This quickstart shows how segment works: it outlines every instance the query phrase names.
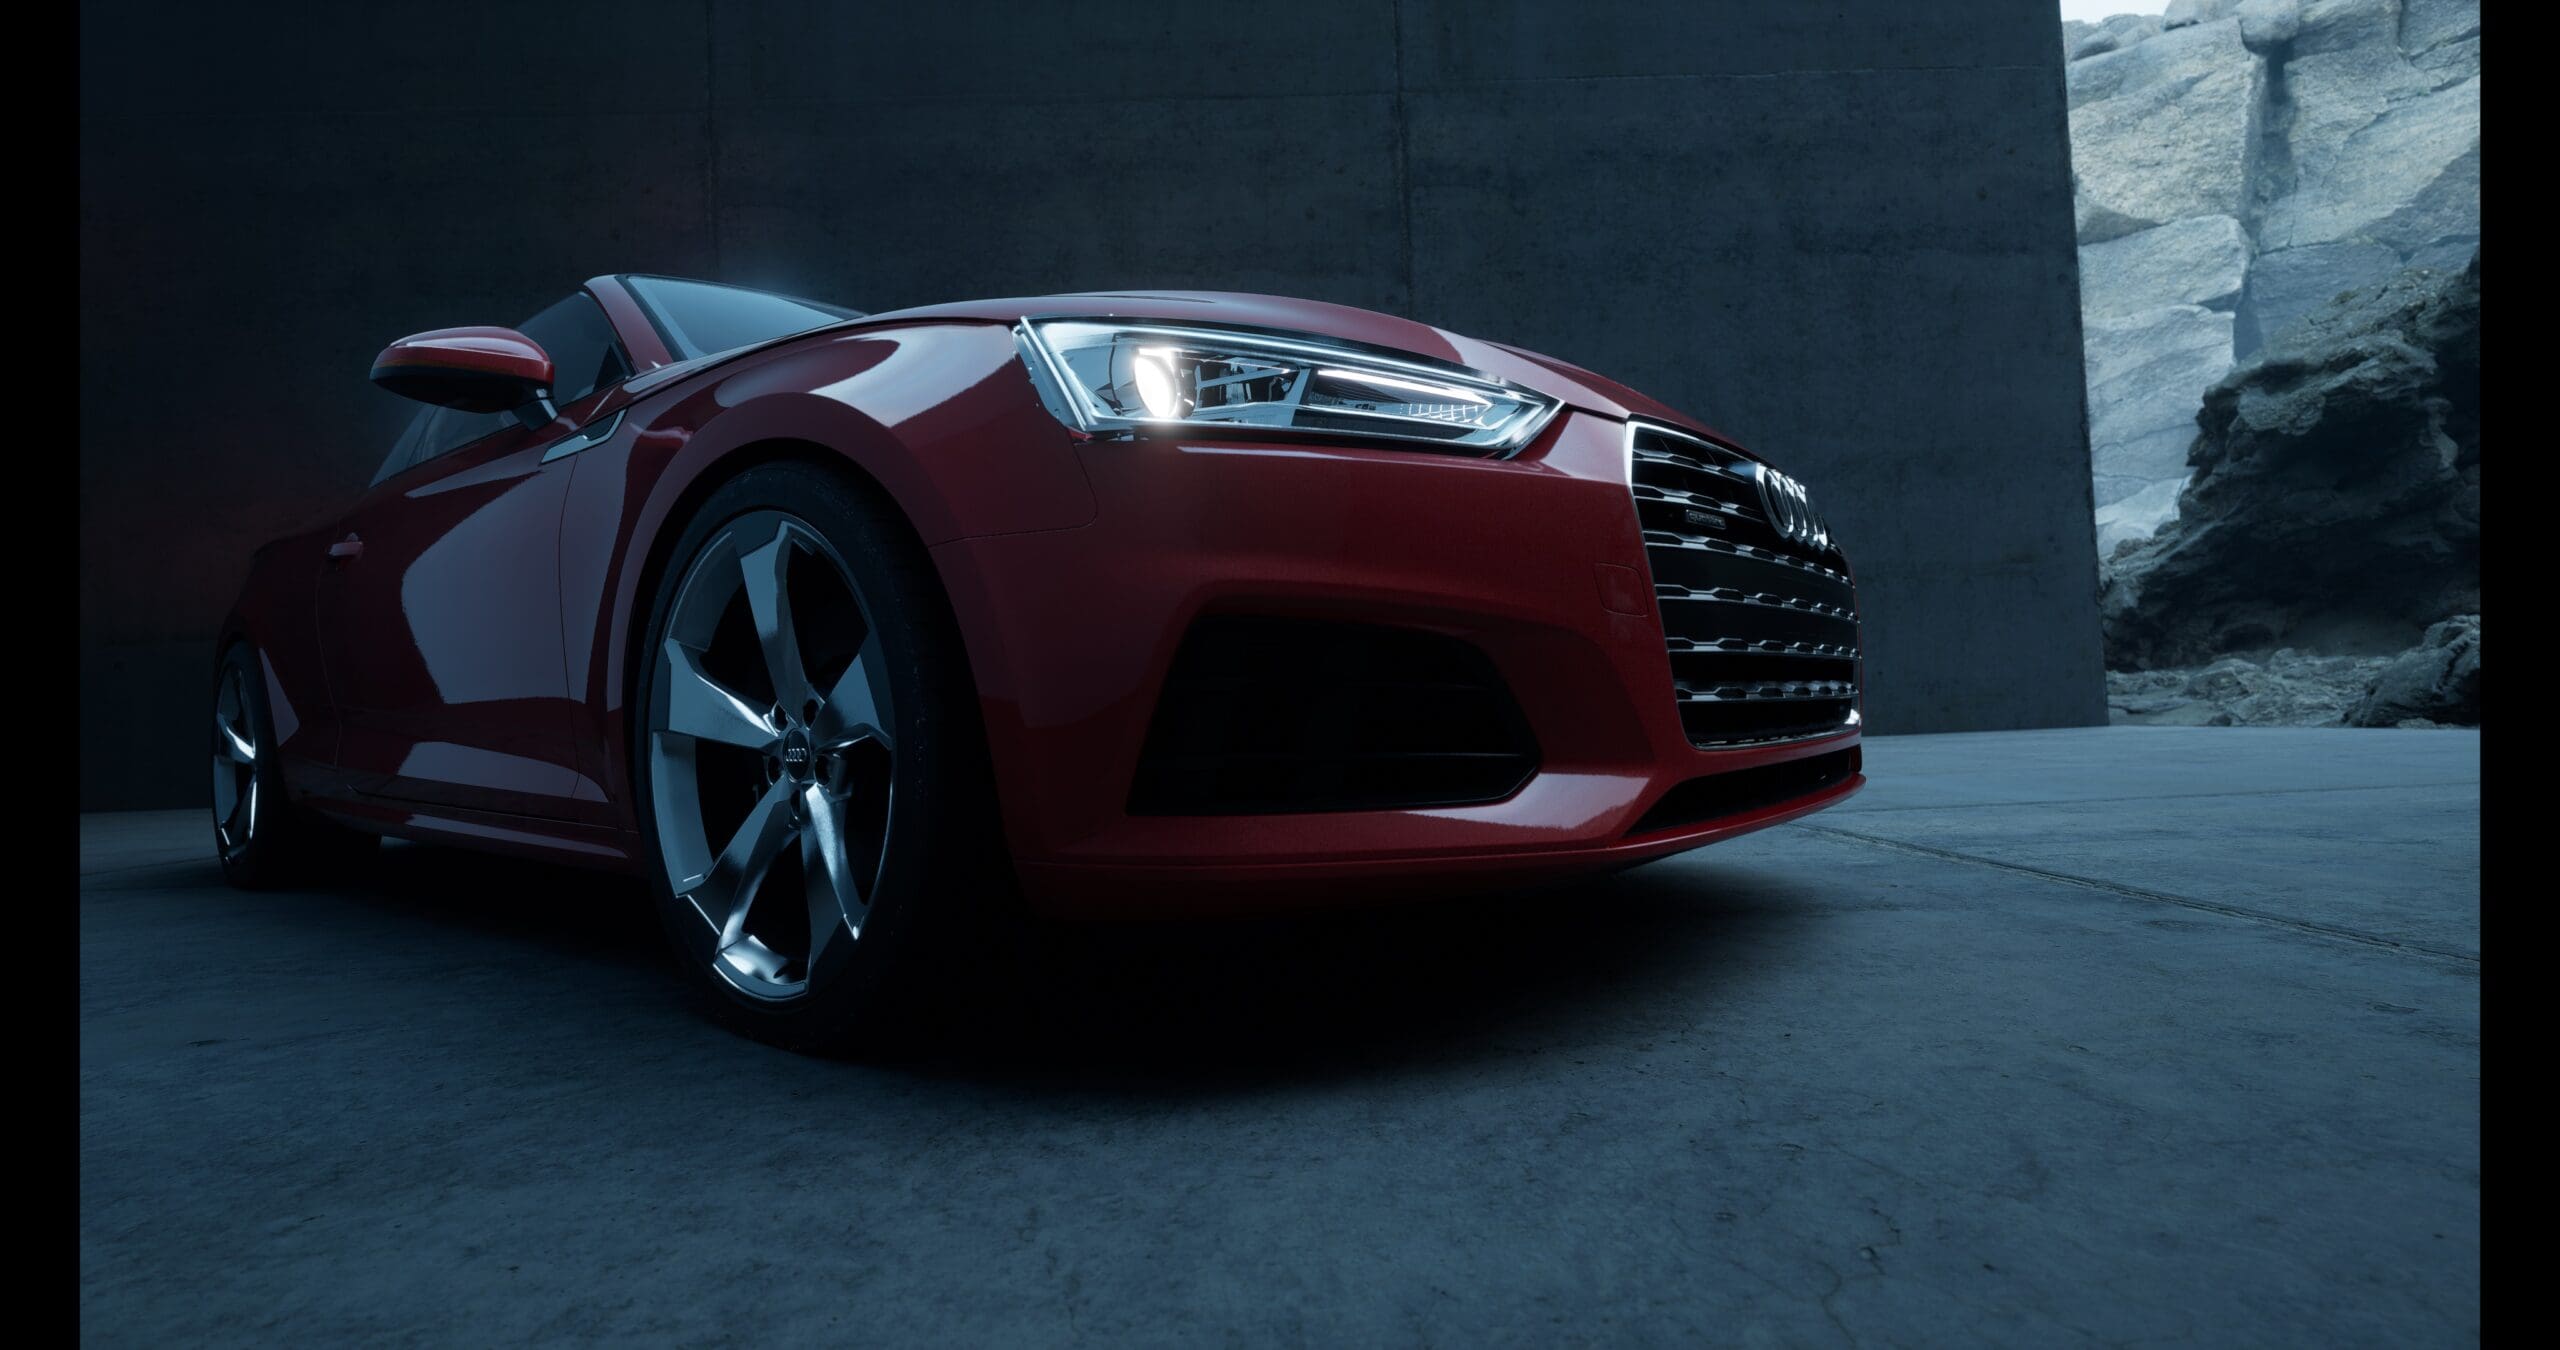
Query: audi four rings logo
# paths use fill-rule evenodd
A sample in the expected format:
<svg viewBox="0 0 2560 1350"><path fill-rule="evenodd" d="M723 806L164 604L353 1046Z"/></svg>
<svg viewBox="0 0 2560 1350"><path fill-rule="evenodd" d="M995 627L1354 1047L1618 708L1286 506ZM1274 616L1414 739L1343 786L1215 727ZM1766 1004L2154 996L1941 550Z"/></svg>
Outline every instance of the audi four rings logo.
<svg viewBox="0 0 2560 1350"><path fill-rule="evenodd" d="M1755 466L1755 477L1761 502L1772 527L1787 540L1819 545L1827 541L1827 530L1811 506L1809 494L1802 484L1790 476L1762 464Z"/></svg>

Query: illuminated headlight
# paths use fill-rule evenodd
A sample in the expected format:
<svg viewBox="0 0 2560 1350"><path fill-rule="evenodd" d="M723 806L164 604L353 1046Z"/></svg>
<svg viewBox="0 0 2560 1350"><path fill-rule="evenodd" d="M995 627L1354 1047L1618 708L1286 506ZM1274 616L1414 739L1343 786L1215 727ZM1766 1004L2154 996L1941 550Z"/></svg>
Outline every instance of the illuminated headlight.
<svg viewBox="0 0 2560 1350"><path fill-rule="evenodd" d="M1187 434L1309 434L1339 439L1421 441L1478 454L1499 454L1526 444L1556 408L1556 402L1480 372L1392 357L1312 339L1222 329L1086 320L1033 320L1021 327L1036 376L1054 385L1062 416L1085 431L1134 433L1178 429Z"/></svg>

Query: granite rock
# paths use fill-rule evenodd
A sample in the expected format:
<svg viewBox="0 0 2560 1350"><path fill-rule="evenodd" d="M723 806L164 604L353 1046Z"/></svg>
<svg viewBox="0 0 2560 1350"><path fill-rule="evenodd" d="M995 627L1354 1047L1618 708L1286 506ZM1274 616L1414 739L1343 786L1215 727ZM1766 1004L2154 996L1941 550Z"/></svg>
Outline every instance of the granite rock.
<svg viewBox="0 0 2560 1350"><path fill-rule="evenodd" d="M2326 656L2287 648L2260 656L2229 656L2201 666L2109 673L2109 721L2115 724L2212 726L2337 726L2361 702L2377 676L2394 658L2374 656Z"/></svg>
<svg viewBox="0 0 2560 1350"><path fill-rule="evenodd" d="M2083 245L2197 215L2239 215L2247 195L2246 166L2255 131L2263 67L2244 50L2236 19L2181 28L2126 46L2072 60L2068 75L2075 192L2087 202L2083 210ZM2087 232L2093 222L2102 235L2094 238Z"/></svg>
<svg viewBox="0 0 2560 1350"><path fill-rule="evenodd" d="M2090 460L2103 572L2112 572L2114 550L2175 515L2189 471L2184 457L2206 386L2342 294L2384 286L2406 269L2460 271L2479 240L2479 0L2181 0L2155 21L2124 15L2097 25L2065 25L2090 422ZM2228 350L2211 351L2218 324L2191 311L2230 315Z"/></svg>
<svg viewBox="0 0 2560 1350"><path fill-rule="evenodd" d="M2432 626L2417 645L2391 659L2376 674L2364 697L2346 715L2346 723L2354 726L2480 725L2480 615L2465 613Z"/></svg>
<svg viewBox="0 0 2560 1350"><path fill-rule="evenodd" d="M2479 270L2477 253L2459 274L2414 268L2379 286L2348 292L2305 317L2205 393L2176 520L2112 551L2099 598L2108 667L2119 670L2198 664L2232 653L2294 645L2336 653L2381 654L2398 651L2441 616L2479 608Z"/></svg>
<svg viewBox="0 0 2560 1350"><path fill-rule="evenodd" d="M2227 310L2236 307L2248 276L2251 251L2248 237L2236 216L2203 214L2085 247L2080 254L2083 317L2115 317L2168 305L2192 305Z"/></svg>
<svg viewBox="0 0 2560 1350"><path fill-rule="evenodd" d="M2183 476L2204 390L2232 366L2233 315L2194 305L2172 305L2127 315L2084 320L2084 355L2091 408L2090 436L2095 504L2102 507L2128 498L2155 484Z"/></svg>

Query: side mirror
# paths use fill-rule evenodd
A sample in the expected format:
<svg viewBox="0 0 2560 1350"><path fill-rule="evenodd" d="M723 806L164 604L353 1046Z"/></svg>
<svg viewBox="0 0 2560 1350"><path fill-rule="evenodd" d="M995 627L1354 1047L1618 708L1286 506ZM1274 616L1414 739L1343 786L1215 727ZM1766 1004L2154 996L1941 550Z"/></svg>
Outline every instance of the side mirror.
<svg viewBox="0 0 2560 1350"><path fill-rule="evenodd" d="M538 343L518 331L505 327L484 326L441 329L405 337L389 345L374 360L370 374L372 382L388 391L418 401L479 413L513 411L526 426L539 429L557 415L549 397L554 377L553 362Z"/></svg>

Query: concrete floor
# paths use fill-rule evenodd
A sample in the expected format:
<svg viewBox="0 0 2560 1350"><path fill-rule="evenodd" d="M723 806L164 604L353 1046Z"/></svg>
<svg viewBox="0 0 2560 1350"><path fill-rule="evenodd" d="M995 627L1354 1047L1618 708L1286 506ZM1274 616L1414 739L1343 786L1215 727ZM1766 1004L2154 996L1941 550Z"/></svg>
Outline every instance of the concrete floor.
<svg viewBox="0 0 2560 1350"><path fill-rule="evenodd" d="M884 1068L798 1058L730 1038L683 1011L635 893L587 877L417 848L338 893L239 894L222 887L193 813L85 818L81 907L81 1314L91 1343L856 1340L869 1344L2006 1344L2431 1345L2476 1342L2479 1326L2479 737L2469 732L2121 728L1871 740L1869 791L1833 813L1601 881L1453 905L1282 922L1075 932L987 1017L916 1060Z"/></svg>

